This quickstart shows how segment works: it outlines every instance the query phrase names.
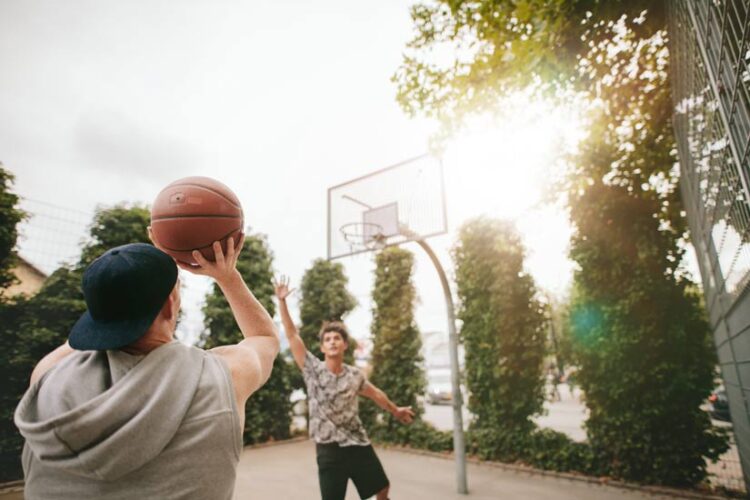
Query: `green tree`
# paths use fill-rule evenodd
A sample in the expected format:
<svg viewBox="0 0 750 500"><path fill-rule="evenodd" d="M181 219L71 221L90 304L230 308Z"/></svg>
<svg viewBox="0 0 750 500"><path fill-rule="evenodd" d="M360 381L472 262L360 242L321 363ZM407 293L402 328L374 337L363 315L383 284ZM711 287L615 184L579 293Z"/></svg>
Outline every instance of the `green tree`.
<svg viewBox="0 0 750 500"><path fill-rule="evenodd" d="M590 441L603 473L641 481L679 485L694 484L705 478L705 458L712 459L727 445L699 408L711 387L715 359L702 309L678 269L687 232L679 198L668 71L669 57L661 2L537 1L506 1L438 2L434 8L418 4L413 10L417 35L411 47L423 61L407 59L396 78L400 85L399 99L405 110L438 115L449 121L460 121L465 113L497 105L498 98L531 82L539 88L583 91L592 104L588 138L571 161L570 177L564 188L577 232L571 245L571 257L578 263L570 321L573 354L580 363L579 382L583 385L591 414L587 426ZM443 43L466 43L465 60L441 72L424 62L428 49Z"/></svg>
<svg viewBox="0 0 750 500"><path fill-rule="evenodd" d="M357 301L347 289L348 280L341 263L336 263L323 259L316 259L310 268L305 271L300 287L300 311L301 321L300 334L308 350L323 359L320 350L319 331L324 323L330 321L343 321L346 315L356 307ZM353 352L356 347L356 341L350 336L349 348L345 354L345 362L353 365Z"/></svg>
<svg viewBox="0 0 750 500"><path fill-rule="evenodd" d="M3 456L3 471L7 471L7 480L21 477L19 458L23 441L12 422L12 414L19 400L27 388L31 372L38 361L46 354L65 342L72 326L86 309L81 287L81 278L86 265L108 248L134 242L148 242L146 229L148 222L148 210L138 206L117 205L109 208L101 207L97 209L91 226L87 244L83 247L81 258L76 265L60 267L48 277L40 291L32 297L20 297L0 305L0 376L5 382L0 403L0 449ZM142 221L140 227L135 221Z"/></svg>
<svg viewBox="0 0 750 500"><path fill-rule="evenodd" d="M283 356L276 356L271 376L265 385L253 394L246 404L245 410L246 414L243 439L246 444L289 438L290 434L292 405L290 401L293 372L290 362ZM273 299L273 255L264 236L257 234L248 234L237 262L237 268L248 286L259 301L273 317L275 306ZM242 340L243 336L237 325L228 303L218 286L214 284L211 291L207 296L203 310L205 317L205 330L201 338L202 346L207 349L222 345L235 344Z"/></svg>
<svg viewBox="0 0 750 500"><path fill-rule="evenodd" d="M458 241L453 250L459 301L458 317L462 323L460 336L465 350L465 372L469 397L468 408L474 416L472 427L478 429L500 429L511 434L529 434L535 427L530 417L541 412L544 399L543 363L546 337L543 307L536 298L536 290L532 277L523 271L524 251L519 235L511 223L480 217L467 223L460 228Z"/></svg>
<svg viewBox="0 0 750 500"><path fill-rule="evenodd" d="M91 238L83 248L78 268L84 268L99 256L111 248L131 243L144 243L151 244L148 234L147 229L150 224L150 211L147 206L136 204L127 204L123 203L108 208L100 207L96 210L93 220L89 228Z"/></svg>
<svg viewBox="0 0 750 500"><path fill-rule="evenodd" d="M11 190L14 179L13 174L4 168L0 162L0 300L3 296L2 291L11 284L15 278L11 270L15 263L15 248L18 236L17 226L27 215L18 207L19 197Z"/></svg>
<svg viewBox="0 0 750 500"><path fill-rule="evenodd" d="M421 352L421 338L414 316L416 293L412 280L414 263L414 257L411 252L397 247L390 247L376 254L375 282L373 292L374 309L371 328L373 341L371 382L382 389L394 403L400 406L411 406L415 413L415 419L420 420L423 410L418 397L424 394L426 385ZM392 434L407 442L410 428L400 423L390 415L386 415L377 434ZM370 401L364 401L361 413L364 422L372 431L375 424L375 405Z"/></svg>
<svg viewBox="0 0 750 500"><path fill-rule="evenodd" d="M611 25L623 16L630 29L642 38L648 38L665 25L663 3L646 0L499 0L439 0L434 2L418 2L410 8L415 34L407 45L402 64L392 79L398 84L397 100L409 115L423 114L440 117L448 122L460 122L466 113L495 109L507 93L521 88L534 87L549 93L568 87L586 88L591 81L579 73L579 61L587 55L591 46L608 42ZM649 11L649 16L642 16L643 11Z"/></svg>
<svg viewBox="0 0 750 500"><path fill-rule="evenodd" d="M12 191L13 175L0 164L0 375L4 388L0 393L0 480L16 479L20 474L19 452L22 442L13 424L12 415L18 401L19 387L26 387L26 382L19 383L19 376L14 357L20 333L19 320L25 305L25 298L21 297L10 298L3 295L2 290L12 284L15 279L12 269L16 260L15 250L18 234L17 226L24 218L26 214L18 207L19 197Z"/></svg>
<svg viewBox="0 0 750 500"><path fill-rule="evenodd" d="M578 381L585 393L590 415L586 424L589 440L597 457L613 475L639 481L684 486L696 484L706 478L706 458L714 460L727 448L725 437L711 425L709 417L700 407L712 388L715 357L707 323L698 297L688 291L688 282L676 278L669 270L675 265L666 258L666 248L671 248L670 234L659 230L659 222L653 216L654 207L633 196L624 187L598 185L587 190L574 214L579 230L572 244L571 255L581 268L575 275L576 289L570 318L575 354L580 366Z"/></svg>
<svg viewBox="0 0 750 500"><path fill-rule="evenodd" d="M668 76L668 55L665 33L659 32L644 40L621 24L613 28L611 43L592 48L580 70L599 83L591 92L598 102L591 119L591 135L583 142L575 158L568 187L569 205L576 232L571 243L571 257L578 263L572 312L570 317L573 346L581 368L579 378L590 412L586 429L596 457L613 475L633 480L682 486L697 484L706 477L706 459L715 460L726 447L725 437L711 426L709 418L700 407L712 388L716 359L705 314L687 279L679 272L687 230L679 194L674 137L671 125L672 105Z"/></svg>

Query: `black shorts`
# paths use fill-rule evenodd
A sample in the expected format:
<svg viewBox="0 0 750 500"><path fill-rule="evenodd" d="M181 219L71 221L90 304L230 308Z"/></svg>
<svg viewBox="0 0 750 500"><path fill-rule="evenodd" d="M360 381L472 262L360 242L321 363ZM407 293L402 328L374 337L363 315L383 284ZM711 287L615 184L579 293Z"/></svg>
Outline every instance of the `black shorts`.
<svg viewBox="0 0 750 500"><path fill-rule="evenodd" d="M360 497L364 499L371 497L389 485L389 481L378 458L371 445L363 446L340 446L336 443L329 443L325 444L316 444L318 471L321 494L323 500L344 500L349 478L353 481Z"/></svg>

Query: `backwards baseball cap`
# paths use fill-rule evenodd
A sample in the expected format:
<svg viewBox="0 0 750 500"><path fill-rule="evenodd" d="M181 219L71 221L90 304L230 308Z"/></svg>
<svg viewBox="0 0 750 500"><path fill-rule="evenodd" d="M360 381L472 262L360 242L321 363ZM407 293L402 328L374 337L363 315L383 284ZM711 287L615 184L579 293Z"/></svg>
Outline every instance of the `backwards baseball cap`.
<svg viewBox="0 0 750 500"><path fill-rule="evenodd" d="M98 350L117 349L125 346L141 338L152 324L176 284L178 272L176 264L170 256L150 244L136 243L110 249L90 264L84 272L82 284L87 310L72 328L69 337L69 346L79 350Z"/></svg>

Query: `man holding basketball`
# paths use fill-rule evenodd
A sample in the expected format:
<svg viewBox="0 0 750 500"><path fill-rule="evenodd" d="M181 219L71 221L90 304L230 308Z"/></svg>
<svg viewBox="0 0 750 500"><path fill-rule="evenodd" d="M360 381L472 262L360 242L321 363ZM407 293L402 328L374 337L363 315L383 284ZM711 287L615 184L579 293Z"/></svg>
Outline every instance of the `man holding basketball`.
<svg viewBox="0 0 750 500"><path fill-rule="evenodd" d="M291 317L285 300L291 292L287 278L283 277L275 285L275 293L279 302L282 321L294 360L302 372L307 389L309 412L309 432L316 443L319 483L323 500L344 500L348 481L352 479L362 500L377 494L377 500L387 500L390 484L381 464L371 445L358 415L358 395L366 396L403 423L410 423L415 415L410 407L399 407L389 400L385 393L366 380L364 375L358 368L343 364L344 353L348 347L348 333L343 323L335 322L324 324L320 333L321 350L325 356L324 362L307 350Z"/></svg>
<svg viewBox="0 0 750 500"><path fill-rule="evenodd" d="M232 499L236 468L241 450L245 401L268 380L279 346L276 328L270 316L249 290L236 268L238 253L230 237L225 257L219 242L214 243L215 262L209 262L197 251L192 255L200 267L179 266L191 272L212 277L224 293L244 338L240 343L207 351L173 341L180 304L180 288L177 265L170 256L153 246L139 243L109 249L86 269L82 285L88 309L70 332L69 341L39 361L31 376L31 385L16 409L15 422L27 442L22 456L25 476L25 499L76 499L85 498Z"/></svg>

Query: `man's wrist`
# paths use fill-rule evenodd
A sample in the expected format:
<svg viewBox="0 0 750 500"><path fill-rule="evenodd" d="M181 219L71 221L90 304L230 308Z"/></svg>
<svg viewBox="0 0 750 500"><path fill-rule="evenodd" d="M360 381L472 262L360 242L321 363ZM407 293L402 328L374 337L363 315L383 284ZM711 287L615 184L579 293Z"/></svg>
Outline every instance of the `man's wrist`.
<svg viewBox="0 0 750 500"><path fill-rule="evenodd" d="M235 268L231 273L216 280L216 281L220 288L224 288L239 283L245 283L239 271Z"/></svg>

